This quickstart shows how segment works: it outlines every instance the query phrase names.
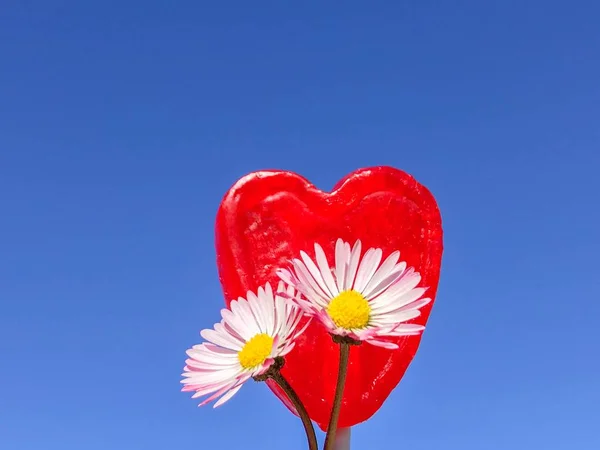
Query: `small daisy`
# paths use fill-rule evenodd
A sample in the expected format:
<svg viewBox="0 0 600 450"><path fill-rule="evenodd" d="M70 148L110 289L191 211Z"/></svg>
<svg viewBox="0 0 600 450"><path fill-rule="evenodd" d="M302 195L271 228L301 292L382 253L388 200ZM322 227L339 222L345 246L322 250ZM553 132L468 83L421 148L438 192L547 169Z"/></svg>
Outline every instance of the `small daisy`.
<svg viewBox="0 0 600 450"><path fill-rule="evenodd" d="M400 252L395 250L380 266L382 258L382 250L377 248L368 249L361 259L361 241L357 241L351 250L350 244L338 239L335 249L335 268L330 267L321 245L315 244L316 264L303 250L300 254L302 259L292 259L291 270L281 269L277 272L281 280L297 289L305 298L289 297L308 315L318 318L332 335L345 336L355 340L390 349L398 349L397 345L385 339L403 336L417 335L425 328L421 325L404 323L419 316L419 309L429 303L431 299L422 297L427 288L417 287L421 279L420 274L403 262L399 262Z"/></svg>
<svg viewBox="0 0 600 450"><path fill-rule="evenodd" d="M231 302L230 309L221 309L222 320L211 329L202 330L200 334L207 342L194 346L186 352L189 357L186 361L182 382L184 392L194 391L192 398L209 396L198 406L202 406L220 397L213 407L218 407L233 397L245 382L252 377L263 375L271 368L277 358L287 355L295 346L294 340L304 331L308 323L302 328L297 327L303 316L302 311L282 297L283 292L287 296L294 296L294 289L279 282L278 290L275 296L269 283L263 288L259 288L257 295L249 291L246 299L240 298Z"/></svg>

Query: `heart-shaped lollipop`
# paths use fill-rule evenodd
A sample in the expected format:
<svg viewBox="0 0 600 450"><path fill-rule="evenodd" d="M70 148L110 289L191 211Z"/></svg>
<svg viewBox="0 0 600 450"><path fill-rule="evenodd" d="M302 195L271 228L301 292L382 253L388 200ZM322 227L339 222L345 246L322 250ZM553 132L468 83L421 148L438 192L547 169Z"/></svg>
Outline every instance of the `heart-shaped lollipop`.
<svg viewBox="0 0 600 450"><path fill-rule="evenodd" d="M443 246L440 214L435 199L428 190L408 174L390 167L374 167L356 171L341 180L331 192L323 192L299 175L284 171L263 171L250 174L238 181L225 196L218 211L216 225L216 247L220 278L227 303L268 282L277 285L276 269L289 266L290 259L299 257L301 250L313 255L314 244L318 243L324 250L330 265L334 260L334 247L338 237L352 244L361 239L363 250L373 247L383 249L383 259L398 249L401 259L422 275L421 286L428 287L427 296L434 300L438 283ZM399 349L390 350L369 345L352 346L339 423L339 427L349 427L366 420L375 413L399 382L416 353L421 335L393 338ZM298 340L296 347L287 357L282 373L296 391L311 417L323 429L327 428L338 373L339 349L318 321L314 321ZM425 326L433 301L421 309L421 316L411 322ZM268 385L290 407L285 396L275 384Z"/></svg>

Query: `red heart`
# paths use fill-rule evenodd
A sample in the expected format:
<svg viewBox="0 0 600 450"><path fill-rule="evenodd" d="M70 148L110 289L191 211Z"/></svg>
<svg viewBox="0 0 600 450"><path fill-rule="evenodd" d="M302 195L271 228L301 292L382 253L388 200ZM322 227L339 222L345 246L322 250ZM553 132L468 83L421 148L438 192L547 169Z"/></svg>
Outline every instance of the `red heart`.
<svg viewBox="0 0 600 450"><path fill-rule="evenodd" d="M443 245L440 213L435 200L428 190L408 174L390 167L375 167L356 171L339 182L331 193L321 191L299 175L284 171L263 171L248 175L237 182L225 196L218 211L216 225L216 244L219 273L227 304L234 299L269 282L276 287L278 280L275 269L288 266L288 261L304 250L312 256L315 241L322 246L331 264L334 259L334 244L339 237L352 244L359 238L364 248L375 247L383 249L384 258L395 250L400 250L402 259L422 274L421 286L430 287L426 295L434 300L438 283ZM417 350L421 336L396 338L399 350L389 350L365 344L351 347L349 367L339 423L339 427L348 427L366 420L374 414L402 378ZM326 429L331 409L339 362L338 347L316 320L298 340L296 348L288 355L282 372L302 400L310 416L322 429ZM430 302L414 322L425 325L434 302ZM273 384L271 388L290 407L284 395Z"/></svg>

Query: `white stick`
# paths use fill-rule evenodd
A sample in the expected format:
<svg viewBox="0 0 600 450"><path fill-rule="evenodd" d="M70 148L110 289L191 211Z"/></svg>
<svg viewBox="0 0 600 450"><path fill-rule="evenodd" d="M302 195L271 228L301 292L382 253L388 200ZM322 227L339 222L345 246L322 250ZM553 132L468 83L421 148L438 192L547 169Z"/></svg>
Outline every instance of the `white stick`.
<svg viewBox="0 0 600 450"><path fill-rule="evenodd" d="M336 438L334 446L334 450L350 450L350 442L351 428L338 428L336 432Z"/></svg>

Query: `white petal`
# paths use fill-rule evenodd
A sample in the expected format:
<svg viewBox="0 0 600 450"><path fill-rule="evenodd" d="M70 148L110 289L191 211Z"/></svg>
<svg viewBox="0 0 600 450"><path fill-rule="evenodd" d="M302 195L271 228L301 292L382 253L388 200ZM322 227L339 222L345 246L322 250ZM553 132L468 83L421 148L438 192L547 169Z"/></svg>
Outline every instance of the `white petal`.
<svg viewBox="0 0 600 450"><path fill-rule="evenodd" d="M197 364L196 368L201 368L201 366L205 366L211 370L218 368L233 366L237 364L237 353L232 357L225 357L217 356L213 354L206 352L201 353L201 352L194 353L188 352L189 358L185 360L187 365Z"/></svg>
<svg viewBox="0 0 600 450"><path fill-rule="evenodd" d="M201 336L208 341L216 345L237 351L241 350L242 346L235 341L231 339L227 339L221 334L214 330L209 329L201 330Z"/></svg>
<svg viewBox="0 0 600 450"><path fill-rule="evenodd" d="M384 348L391 350L395 350L399 348L398 345L393 343L375 339L368 339L366 342L372 345Z"/></svg>
<svg viewBox="0 0 600 450"><path fill-rule="evenodd" d="M259 299L264 301L264 309L266 316L265 320L267 324L267 332L270 336L274 336L275 316L275 300L273 292L270 283L266 283L265 290L264 299L262 299L259 295Z"/></svg>
<svg viewBox="0 0 600 450"><path fill-rule="evenodd" d="M264 320L261 313L261 309L258 298L253 292L249 291L247 293L247 302L245 306L242 302L241 306L247 308L249 312L252 316L257 327L257 331L260 333L264 333L266 330Z"/></svg>
<svg viewBox="0 0 600 450"><path fill-rule="evenodd" d="M397 324L411 320L420 316L420 310L408 310L406 311L388 313L380 318L380 322L390 324Z"/></svg>
<svg viewBox="0 0 600 450"><path fill-rule="evenodd" d="M191 358L203 362L210 364L217 364L224 365L229 364L237 358L237 351L227 349L228 353L222 353L218 354L210 351L206 349L187 349L186 354Z"/></svg>
<svg viewBox="0 0 600 450"><path fill-rule="evenodd" d="M254 296L253 301L250 305L253 312L260 326L261 331L269 335L270 335L270 324L268 318L269 314L267 310L268 302L265 291L263 287L259 287L256 296Z"/></svg>
<svg viewBox="0 0 600 450"><path fill-rule="evenodd" d="M237 357L237 351L225 348L219 346L209 342L202 343L203 351L216 355L216 356L226 358ZM197 349L197 345L192 348Z"/></svg>
<svg viewBox="0 0 600 450"><path fill-rule="evenodd" d="M422 298L420 299L415 301L404 306L399 309L398 310L398 311L402 311L416 309L420 309L425 306L431 302L431 298Z"/></svg>
<svg viewBox="0 0 600 450"><path fill-rule="evenodd" d="M230 308L234 314L236 314L240 319L241 323L243 323L246 329L245 333L246 333L252 336L259 332L259 328L254 317L249 308L245 299L241 298L237 300L230 303Z"/></svg>
<svg viewBox="0 0 600 450"><path fill-rule="evenodd" d="M219 399L213 406L213 408L216 408L220 406L229 400L240 390L243 385L243 384L238 385L240 386L235 387L230 390Z"/></svg>
<svg viewBox="0 0 600 450"><path fill-rule="evenodd" d="M413 271L415 270L411 268L404 272L401 278L380 295L383 296L397 297L402 295L411 290L417 286L421 280L420 274Z"/></svg>
<svg viewBox="0 0 600 450"><path fill-rule="evenodd" d="M366 285L370 280L377 269L382 257L382 250L371 248L365 254L360 264L354 285L354 290L362 293Z"/></svg>
<svg viewBox="0 0 600 450"><path fill-rule="evenodd" d="M399 281L400 278L402 278L403 274L400 266L400 269L393 270L387 277L382 279L379 283L375 285L363 294L365 298L371 302L384 293L392 286Z"/></svg>
<svg viewBox="0 0 600 450"><path fill-rule="evenodd" d="M241 342L239 343L244 343L247 341L242 336L223 319L221 323L221 325L224 330L227 334L232 336L235 340Z"/></svg>
<svg viewBox="0 0 600 450"><path fill-rule="evenodd" d="M390 254L383 263L377 270L373 275L365 287L363 292L364 296L368 298L372 295L372 291L377 288L385 280L390 278L390 275L395 275L397 276L388 281L388 287L394 279L402 273L392 270L396 267L396 263L398 260L401 253L397 251Z"/></svg>
<svg viewBox="0 0 600 450"><path fill-rule="evenodd" d="M342 239L338 239L336 243L335 252L335 266L336 280L338 291L338 293L343 291L345 288L346 270L348 266L349 262L350 253L346 251L346 245Z"/></svg>
<svg viewBox="0 0 600 450"><path fill-rule="evenodd" d="M416 288L400 296L392 297L387 298L387 294L381 301L374 300L371 304L371 308L374 313L381 314L397 310L417 300L422 297L426 290L426 288Z"/></svg>
<svg viewBox="0 0 600 450"><path fill-rule="evenodd" d="M235 385L235 380L229 380L229 379L217 384L213 384L205 386L201 385L196 389L195 389L194 393L191 398L198 398L210 394L221 391L225 392L230 386Z"/></svg>
<svg viewBox="0 0 600 450"><path fill-rule="evenodd" d="M199 406L202 406L212 401L216 398L222 395L234 386L235 386L235 383L228 385L217 391L213 394L201 402Z"/></svg>
<svg viewBox="0 0 600 450"><path fill-rule="evenodd" d="M421 325L413 324L401 324L395 328L392 333L399 336L404 335L408 336L411 335L418 335L423 331L425 327Z"/></svg>
<svg viewBox="0 0 600 450"><path fill-rule="evenodd" d="M243 346L246 341L240 336L231 329L226 326L224 321L222 321L214 325L213 329L225 339L229 341L234 344Z"/></svg>
<svg viewBox="0 0 600 450"><path fill-rule="evenodd" d="M280 331L282 319L282 310L285 310L285 305L286 301L280 293L285 293L284 285L281 281L274 296L273 319L273 331L272 336L280 335Z"/></svg>
<svg viewBox="0 0 600 450"><path fill-rule="evenodd" d="M393 303L397 303L399 299L413 291L421 280L420 275L413 273L409 275L404 275L390 287L375 298L371 299L370 304L372 308L381 308Z"/></svg>
<svg viewBox="0 0 600 450"><path fill-rule="evenodd" d="M322 290L312 276L304 264L299 260L295 259L293 262L297 278L298 278L301 283L295 287L304 294L305 297L310 301L325 307L330 299Z"/></svg>
<svg viewBox="0 0 600 450"><path fill-rule="evenodd" d="M337 288L335 281L332 275L332 271L330 267L325 254L323 250L319 244L315 244L315 252L317 263L325 285L332 298L338 295L340 292Z"/></svg>
<svg viewBox="0 0 600 450"><path fill-rule="evenodd" d="M214 384L224 383L228 380L234 380L240 373L240 369L224 369L218 371L198 373L196 377L192 377L189 379L205 386L209 387Z"/></svg>
<svg viewBox="0 0 600 450"><path fill-rule="evenodd" d="M234 314L231 310L223 309L221 314L224 321L240 335L244 340L244 341L248 341L252 336L248 329L244 323L241 319L239 315Z"/></svg>
<svg viewBox="0 0 600 450"><path fill-rule="evenodd" d="M319 289L319 292L323 294L325 298L332 298L334 295L329 289L323 278L323 275L320 270L317 266L307 254L307 253L301 250L300 254L304 263L310 274L310 275L316 283L315 290Z"/></svg>
<svg viewBox="0 0 600 450"><path fill-rule="evenodd" d="M345 290L349 290L353 288L355 284L355 279L360 259L361 249L361 241L357 240L351 252L350 258L350 262L346 272L345 286Z"/></svg>

